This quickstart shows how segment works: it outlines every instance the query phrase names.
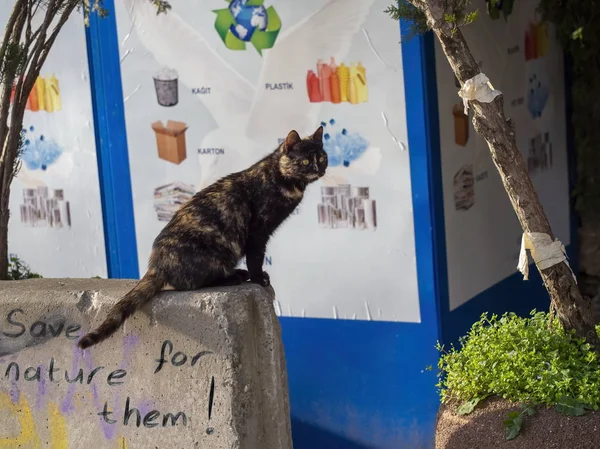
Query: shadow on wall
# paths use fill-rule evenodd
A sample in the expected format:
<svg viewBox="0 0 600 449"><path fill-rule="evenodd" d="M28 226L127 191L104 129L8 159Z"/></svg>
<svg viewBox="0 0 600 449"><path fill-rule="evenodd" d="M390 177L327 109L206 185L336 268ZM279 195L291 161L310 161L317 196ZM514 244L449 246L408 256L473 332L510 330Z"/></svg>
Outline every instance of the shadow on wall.
<svg viewBox="0 0 600 449"><path fill-rule="evenodd" d="M321 428L298 419L293 416L291 418L294 449L378 449L383 446L375 444L371 445L363 442L355 442L350 440L345 437L338 435ZM391 447L395 449L433 449L433 438L431 437L426 439L422 438L418 441L399 446L385 446L386 448Z"/></svg>
<svg viewBox="0 0 600 449"><path fill-rule="evenodd" d="M313 425L300 420L292 416L292 433L294 449L376 449L376 446L367 446L362 443L356 443L345 438Z"/></svg>

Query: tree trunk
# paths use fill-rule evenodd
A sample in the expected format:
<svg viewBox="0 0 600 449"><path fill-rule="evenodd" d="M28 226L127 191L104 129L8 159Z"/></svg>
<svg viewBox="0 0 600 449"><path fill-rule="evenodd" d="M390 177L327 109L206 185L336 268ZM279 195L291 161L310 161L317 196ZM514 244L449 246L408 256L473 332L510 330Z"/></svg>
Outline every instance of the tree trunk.
<svg viewBox="0 0 600 449"><path fill-rule="evenodd" d="M511 121L505 117L503 107L503 96L499 95L490 103L470 102L470 107L474 110L473 124L476 131L488 144L492 158L524 232L545 233L555 240L549 223L530 178L521 153L517 146L514 127ZM595 330L592 302L583 298L570 269L565 263L560 263L549 268L539 271L550 296L552 308L556 313L566 330L574 330L577 336L586 338L588 342L600 350L599 340ZM426 14L428 24L436 35L449 62L461 85L481 72L460 30L444 19L446 0L408 0Z"/></svg>
<svg viewBox="0 0 600 449"><path fill-rule="evenodd" d="M6 192L3 188L0 192L0 242L8 242L8 223L9 219L8 204L8 198L10 194L9 189ZM0 280L4 280L8 278L8 244L0 244Z"/></svg>
<svg viewBox="0 0 600 449"><path fill-rule="evenodd" d="M9 161L11 155L19 150L8 147L10 129L8 125L8 110L7 105L10 101L10 89L7 97L4 91L0 97L0 108L3 112L0 116L1 123L0 124L0 152L5 157L0 163L0 280L4 280L8 279L8 224L10 216L9 208L10 188L10 182L12 178L12 173L14 165L14 161Z"/></svg>
<svg viewBox="0 0 600 449"><path fill-rule="evenodd" d="M22 125L23 117L23 113L15 109L13 119L15 123L19 123L20 127L9 126L7 134L0 141L3 143L2 147L6 149L5 154L6 158L0 166L0 171L2 171L0 178L0 280L4 280L8 279L8 225L10 217L9 205L10 197L10 185L15 174L14 169L19 150L20 140L20 132Z"/></svg>

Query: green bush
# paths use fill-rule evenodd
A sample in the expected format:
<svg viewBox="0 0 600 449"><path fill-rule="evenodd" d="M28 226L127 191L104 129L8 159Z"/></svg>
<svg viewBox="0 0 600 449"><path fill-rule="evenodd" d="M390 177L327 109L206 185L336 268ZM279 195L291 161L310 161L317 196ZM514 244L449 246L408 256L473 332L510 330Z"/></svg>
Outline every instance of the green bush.
<svg viewBox="0 0 600 449"><path fill-rule="evenodd" d="M36 273L31 272L29 266L18 258L15 254L11 254L9 258L8 273L8 280L21 280L35 278L41 278L42 276Z"/></svg>
<svg viewBox="0 0 600 449"><path fill-rule="evenodd" d="M557 319L551 319L547 313L533 311L528 318L518 317L513 312L500 316L483 314L480 320L474 324L468 334L461 339L461 349L452 348L448 351L437 345L442 354L438 364L440 379L438 385L443 403L448 403L455 399L471 410L481 398L494 395L515 402L535 404L558 405L557 409L572 404L596 410L600 407L600 359L591 346L571 333L565 332Z"/></svg>

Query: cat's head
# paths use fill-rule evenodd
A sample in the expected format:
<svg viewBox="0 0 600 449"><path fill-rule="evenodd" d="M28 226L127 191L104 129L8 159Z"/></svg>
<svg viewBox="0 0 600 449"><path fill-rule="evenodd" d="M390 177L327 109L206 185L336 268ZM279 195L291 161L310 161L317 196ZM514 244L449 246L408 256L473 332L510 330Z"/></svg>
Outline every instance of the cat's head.
<svg viewBox="0 0 600 449"><path fill-rule="evenodd" d="M324 175L328 165L327 153L323 150L323 128L321 125L312 135L301 139L295 130L290 131L285 140L280 147L278 151L280 152L279 167L282 175L288 178L295 179L310 183L315 181Z"/></svg>

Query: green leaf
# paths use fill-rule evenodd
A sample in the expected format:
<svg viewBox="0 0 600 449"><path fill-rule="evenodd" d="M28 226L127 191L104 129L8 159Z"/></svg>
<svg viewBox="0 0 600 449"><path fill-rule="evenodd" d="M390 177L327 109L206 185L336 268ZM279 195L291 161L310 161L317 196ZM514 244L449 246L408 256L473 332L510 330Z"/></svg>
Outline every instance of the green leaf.
<svg viewBox="0 0 600 449"><path fill-rule="evenodd" d="M504 420L505 432L505 436L506 440L511 440L515 438L520 432L524 419L524 415L517 411L513 411L508 414L508 419Z"/></svg>
<svg viewBox="0 0 600 449"><path fill-rule="evenodd" d="M583 38L583 27L578 27L572 34L571 36L573 40L582 40Z"/></svg>
<svg viewBox="0 0 600 449"><path fill-rule="evenodd" d="M444 20L449 23L455 23L457 22L456 15L454 14L444 14Z"/></svg>
<svg viewBox="0 0 600 449"><path fill-rule="evenodd" d="M556 406L556 410L560 413L566 416L581 416L585 414L585 404L571 397L565 396L567 395L562 395L557 402Z"/></svg>
<svg viewBox="0 0 600 449"><path fill-rule="evenodd" d="M482 397L476 397L464 403L457 408L457 414L460 415L466 415L472 413L475 408L479 402L484 398Z"/></svg>

